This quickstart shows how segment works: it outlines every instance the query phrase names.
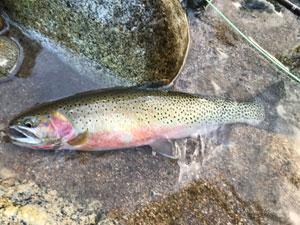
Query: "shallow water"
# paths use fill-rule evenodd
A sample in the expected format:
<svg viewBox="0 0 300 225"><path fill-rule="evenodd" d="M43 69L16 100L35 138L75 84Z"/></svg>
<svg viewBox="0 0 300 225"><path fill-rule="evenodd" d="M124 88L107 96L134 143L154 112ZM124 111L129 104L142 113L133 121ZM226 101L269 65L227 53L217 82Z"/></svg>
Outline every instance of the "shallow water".
<svg viewBox="0 0 300 225"><path fill-rule="evenodd" d="M33 181L42 188L56 191L62 198L89 205L86 201L97 201L102 204L97 209L97 222L110 217L121 222L134 224L143 221L166 224L227 224L300 224L300 178L300 96L299 85L278 70L240 38L235 35L211 8L207 9L196 16L194 11L189 11L188 16L191 34L191 44L186 63L174 84L175 90L205 95L225 95L234 99L245 100L251 98L271 84L281 80L285 81L287 95L286 99L282 99L278 107L278 113L289 122L288 128L294 131L292 135L270 132L249 126L237 124L231 127L228 145L217 145L213 140L193 138L176 142L181 159L174 161L160 155L153 155L149 147L107 152L35 151L18 147L8 143L0 145L0 168L11 171L22 181ZM89 62L84 63L65 51L57 48L43 38L42 45L22 35L18 29L12 26L5 35L13 37L23 46L24 60L19 72L11 81L0 84L0 130L5 128L12 117L21 111L37 103L44 102L92 89L122 85L128 85L127 81L120 80L103 68L91 69ZM239 27L271 53L280 54L299 43L299 20L285 9L281 15L256 12L247 12L235 7L238 2L224 1L216 1L216 5ZM32 38L41 38L36 35L29 32Z"/></svg>

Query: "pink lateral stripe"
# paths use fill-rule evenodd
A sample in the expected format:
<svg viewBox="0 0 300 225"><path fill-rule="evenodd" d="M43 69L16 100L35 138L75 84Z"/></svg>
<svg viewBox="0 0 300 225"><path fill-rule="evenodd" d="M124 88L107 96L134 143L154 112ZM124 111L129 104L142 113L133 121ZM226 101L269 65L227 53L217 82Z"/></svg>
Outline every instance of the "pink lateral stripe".
<svg viewBox="0 0 300 225"><path fill-rule="evenodd" d="M162 126L158 128L148 127L141 128L130 132L117 132L113 133L109 132L99 132L90 134L88 139L86 143L78 147L78 149L85 150L103 150L125 148L130 147L134 147L148 144L156 140L161 139L167 139L178 138L184 129L180 127L173 128L171 127ZM127 140L130 136L130 141Z"/></svg>

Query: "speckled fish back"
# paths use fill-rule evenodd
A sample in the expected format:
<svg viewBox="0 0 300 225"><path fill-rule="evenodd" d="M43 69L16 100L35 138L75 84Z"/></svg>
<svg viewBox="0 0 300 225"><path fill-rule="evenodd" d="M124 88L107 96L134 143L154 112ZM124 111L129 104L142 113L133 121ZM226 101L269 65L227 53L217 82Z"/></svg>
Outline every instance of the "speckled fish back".
<svg viewBox="0 0 300 225"><path fill-rule="evenodd" d="M262 105L254 102L241 102L231 101L210 97L202 97L184 93L134 89L127 89L115 90L113 89L109 91L103 91L81 95L77 95L54 103L36 114L43 114L45 110L51 111L56 110L62 112L71 122L75 128L82 132L88 129L91 132L96 132L100 130L105 130L110 131L117 130L134 129L142 126L147 127L168 126L172 127L185 125L189 126L198 125L210 125L232 123L238 122L243 123L257 124L264 119L264 109Z"/></svg>

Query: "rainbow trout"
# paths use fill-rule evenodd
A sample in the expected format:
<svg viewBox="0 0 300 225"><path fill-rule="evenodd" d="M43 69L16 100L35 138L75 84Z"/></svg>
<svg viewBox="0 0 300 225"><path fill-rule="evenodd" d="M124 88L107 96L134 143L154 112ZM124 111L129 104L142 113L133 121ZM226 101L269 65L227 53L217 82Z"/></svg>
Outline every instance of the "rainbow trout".
<svg viewBox="0 0 300 225"><path fill-rule="evenodd" d="M241 102L213 97L203 97L184 93L135 88L107 89L80 94L63 99L37 106L11 121L9 136L14 144L34 149L64 149L87 150L107 150L149 145L155 150L165 155L172 157L172 147L170 140L192 136L201 130L202 126L238 123L244 123L255 126L261 126L265 124L270 127L276 115L275 107L280 99L284 94L284 82L279 82L266 89L263 93L246 102Z"/></svg>

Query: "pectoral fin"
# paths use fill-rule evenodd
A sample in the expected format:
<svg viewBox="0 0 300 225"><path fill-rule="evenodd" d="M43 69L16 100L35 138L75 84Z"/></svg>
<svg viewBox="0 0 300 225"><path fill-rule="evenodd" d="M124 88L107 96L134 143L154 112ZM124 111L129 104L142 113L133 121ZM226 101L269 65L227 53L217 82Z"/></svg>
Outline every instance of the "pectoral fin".
<svg viewBox="0 0 300 225"><path fill-rule="evenodd" d="M173 143L169 140L159 140L150 144L153 150L165 156L173 159L177 159L179 157L176 154L175 148Z"/></svg>
<svg viewBox="0 0 300 225"><path fill-rule="evenodd" d="M67 142L68 144L72 146L76 146L81 145L87 142L89 133L87 129L85 132L79 134L74 138Z"/></svg>

